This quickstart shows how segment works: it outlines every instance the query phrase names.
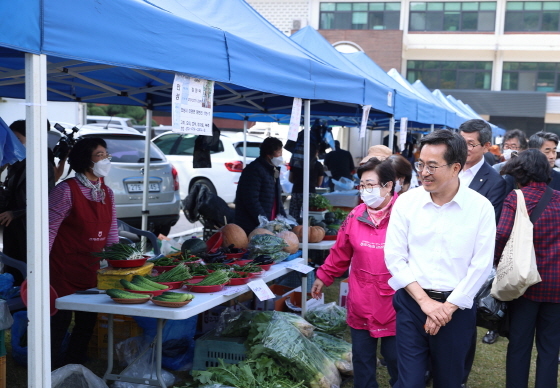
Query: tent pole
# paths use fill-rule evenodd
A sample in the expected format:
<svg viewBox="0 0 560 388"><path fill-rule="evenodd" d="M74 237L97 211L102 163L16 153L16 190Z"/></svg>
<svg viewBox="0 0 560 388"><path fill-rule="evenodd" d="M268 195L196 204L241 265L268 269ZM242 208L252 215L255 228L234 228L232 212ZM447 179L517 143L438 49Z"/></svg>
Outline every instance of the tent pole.
<svg viewBox="0 0 560 388"><path fill-rule="evenodd" d="M244 133L243 148L243 168L247 167L246 166L247 145L247 128L248 124L247 117L245 117L244 121L244 125L243 129Z"/></svg>
<svg viewBox="0 0 560 388"><path fill-rule="evenodd" d="M47 168L52 168L47 162L48 135L46 130L47 116L47 96L46 55L40 55L25 53L25 64L26 126L27 130L26 143L26 154L26 195L28 199L26 216L27 228L27 250L28 312L29 325L28 332L28 387L51 387L50 329L49 252L48 213L48 174Z"/></svg>
<svg viewBox="0 0 560 388"><path fill-rule="evenodd" d="M148 108L150 109L146 109L146 118L145 141L145 153L143 173L144 179L143 185L142 208L142 225L141 223L142 230L148 230L148 217L149 213L148 206L149 186L150 168L150 152L152 124L152 109ZM142 236L142 246L145 246L146 242L146 238Z"/></svg>
<svg viewBox="0 0 560 388"><path fill-rule="evenodd" d="M431 124L430 131L430 132L434 132L434 124Z"/></svg>
<svg viewBox="0 0 560 388"><path fill-rule="evenodd" d="M394 147L394 143L395 125L395 120L393 115L390 119L389 124L389 139L388 146L390 149L393 154Z"/></svg>
<svg viewBox="0 0 560 388"><path fill-rule="evenodd" d="M304 264L308 265L308 251L309 217L309 185L310 153L310 100L304 100L304 153L303 160L304 164L303 179L303 202L302 207L303 211L303 215L302 249L302 256L304 260ZM302 275L302 317L304 317L306 312L307 277Z"/></svg>

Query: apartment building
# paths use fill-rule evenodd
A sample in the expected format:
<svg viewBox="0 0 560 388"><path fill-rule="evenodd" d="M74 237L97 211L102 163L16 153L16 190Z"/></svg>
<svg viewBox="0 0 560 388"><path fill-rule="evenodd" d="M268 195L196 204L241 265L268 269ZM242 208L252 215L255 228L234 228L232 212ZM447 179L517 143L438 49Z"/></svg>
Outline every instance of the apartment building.
<svg viewBox="0 0 560 388"><path fill-rule="evenodd" d="M247 0L251 5L274 25L288 35L307 24L315 28L340 51L364 51L385 70L395 68L412 83L419 79L432 90L437 88L467 103L481 115L500 127L508 129L519 128L530 134L543 129L560 134L560 1L415 1L411 0L393 1Z"/></svg>

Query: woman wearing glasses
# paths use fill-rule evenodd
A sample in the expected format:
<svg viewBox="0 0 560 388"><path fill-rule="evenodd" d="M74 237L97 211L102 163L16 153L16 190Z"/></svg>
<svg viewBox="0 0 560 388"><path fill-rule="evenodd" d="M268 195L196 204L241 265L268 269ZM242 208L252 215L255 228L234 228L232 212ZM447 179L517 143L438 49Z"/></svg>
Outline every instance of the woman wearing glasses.
<svg viewBox="0 0 560 388"><path fill-rule="evenodd" d="M113 191L103 183L103 178L109 173L111 156L107 153L106 142L100 138L87 138L77 141L69 155L70 168L76 171L76 176L60 183L49 194L49 237L50 259L50 283L60 297L97 286L97 271L99 267L99 259L93 256L92 252L100 252L104 247L119 242ZM51 318L51 331L53 370L68 363L85 363L88 345L96 322L96 313L74 311L74 326L66 353L61 355L61 345L72 319L72 311L61 311Z"/></svg>
<svg viewBox="0 0 560 388"><path fill-rule="evenodd" d="M387 283L391 276L385 264L384 255L385 236L392 208L397 196L395 189L396 174L391 162L387 160L381 161L374 157L358 168L357 172L360 179L360 192L363 203L354 208L342 225L338 234L337 240L325 262L317 271L317 278L312 288L312 295L318 299L323 287L331 285L336 277L342 276L350 267L347 323L351 328L354 371L354 388L377 388L376 373L376 357L377 341L381 338L381 353L387 363L391 387L395 384L397 377L397 366L395 334L396 330L396 314L392 304L394 291Z"/></svg>

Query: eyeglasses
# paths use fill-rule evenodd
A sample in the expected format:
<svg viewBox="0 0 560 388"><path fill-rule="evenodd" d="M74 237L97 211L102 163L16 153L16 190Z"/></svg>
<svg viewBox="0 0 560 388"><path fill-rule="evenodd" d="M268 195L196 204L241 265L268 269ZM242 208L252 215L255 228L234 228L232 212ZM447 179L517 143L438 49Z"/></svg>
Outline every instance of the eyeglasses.
<svg viewBox="0 0 560 388"><path fill-rule="evenodd" d="M100 160L107 159L111 160L112 159L112 155L108 153L103 152L99 152L95 154L93 154L93 157L100 159Z"/></svg>
<svg viewBox="0 0 560 388"><path fill-rule="evenodd" d="M471 150L473 150L475 147L480 146L483 144L481 143L477 144L467 143L468 148Z"/></svg>
<svg viewBox="0 0 560 388"><path fill-rule="evenodd" d="M366 185L360 184L358 188L360 192L361 193L365 192L364 191L368 193L372 193L373 189L381 186L384 187L384 185L367 183Z"/></svg>
<svg viewBox="0 0 560 388"><path fill-rule="evenodd" d="M425 165L421 162L415 162L414 165L416 169L419 173L425 170L423 169L426 168L429 174L432 175L437 171L436 169L447 166L448 166L454 163L449 163L441 166Z"/></svg>
<svg viewBox="0 0 560 388"><path fill-rule="evenodd" d="M516 151L520 149L519 148L517 145L513 144L504 143L503 145L503 149L505 150L509 150L508 149Z"/></svg>

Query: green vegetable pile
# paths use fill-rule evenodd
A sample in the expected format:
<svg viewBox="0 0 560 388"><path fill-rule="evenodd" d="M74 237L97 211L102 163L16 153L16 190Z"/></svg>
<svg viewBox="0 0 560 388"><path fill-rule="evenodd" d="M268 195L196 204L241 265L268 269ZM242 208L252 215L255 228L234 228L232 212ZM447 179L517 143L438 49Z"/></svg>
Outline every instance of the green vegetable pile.
<svg viewBox="0 0 560 388"><path fill-rule="evenodd" d="M188 264L188 268L190 272L193 276L204 276L209 275L208 269L210 269L209 266L197 263L193 263L195 264Z"/></svg>
<svg viewBox="0 0 560 388"><path fill-rule="evenodd" d="M184 263L181 263L176 266L170 270L163 273L157 276L146 276L146 278L154 282L171 282L182 281L187 280L193 278L189 271L187 267Z"/></svg>
<svg viewBox="0 0 560 388"><path fill-rule="evenodd" d="M254 316L248 338L245 344L248 351L247 355L251 359L258 359L263 356L273 358L281 366L285 368L295 381L304 381L309 388L336 388L340 386L341 380L340 374L333 362L325 353L312 342L300 333L298 329L280 314L274 312L270 314L258 314Z"/></svg>
<svg viewBox="0 0 560 388"><path fill-rule="evenodd" d="M264 234L259 234L252 237L249 243L248 250L251 252L249 258L253 259L260 255L265 254L271 256L275 263L282 261L290 254L282 250L288 245L283 238L272 235Z"/></svg>
<svg viewBox="0 0 560 388"><path fill-rule="evenodd" d="M311 341L315 343L320 348L332 359L340 373L347 375L353 375L352 350L352 345L345 341L336 337L320 332L315 332L311 338Z"/></svg>
<svg viewBox="0 0 560 388"><path fill-rule="evenodd" d="M125 289L139 291L157 291L162 290L169 289L169 286L163 285L147 279L144 276L134 275L131 283L125 279L121 279L120 282Z"/></svg>
<svg viewBox="0 0 560 388"><path fill-rule="evenodd" d="M202 286L221 285L226 283L229 281L230 277L228 272L224 270L217 270L209 275L200 282L198 283L185 283L188 285L198 286Z"/></svg>
<svg viewBox="0 0 560 388"><path fill-rule="evenodd" d="M104 251L100 252L93 253L93 255L101 260L132 260L145 258L140 244L132 245L120 243L116 243L108 247L106 247Z"/></svg>
<svg viewBox="0 0 560 388"><path fill-rule="evenodd" d="M315 326L317 330L333 335L341 335L347 328L346 318L347 310L339 306L334 302L317 306L307 312L305 319Z"/></svg>
<svg viewBox="0 0 560 388"><path fill-rule="evenodd" d="M309 208L312 209L327 209L330 207L330 203L328 199L322 195L313 193L309 194Z"/></svg>
<svg viewBox="0 0 560 388"><path fill-rule="evenodd" d="M195 297L191 294L186 293L170 292L165 292L160 295L152 298L154 300L169 302L183 302L192 300Z"/></svg>
<svg viewBox="0 0 560 388"><path fill-rule="evenodd" d="M150 295L134 293L118 289L109 289L105 291L111 298L132 299L149 299Z"/></svg>
<svg viewBox="0 0 560 388"><path fill-rule="evenodd" d="M177 265L177 262L173 261L176 259L169 257L161 257L161 258L151 261L149 261L155 265L153 266L170 266Z"/></svg>
<svg viewBox="0 0 560 388"><path fill-rule="evenodd" d="M305 387L303 381L297 382L293 379L289 377L289 370L279 364L273 359L266 357L261 357L257 359L249 359L233 365L229 365L220 360L220 366L208 368L206 371L193 371L192 375L195 381L205 385L211 385L215 384L239 388L292 388Z"/></svg>

